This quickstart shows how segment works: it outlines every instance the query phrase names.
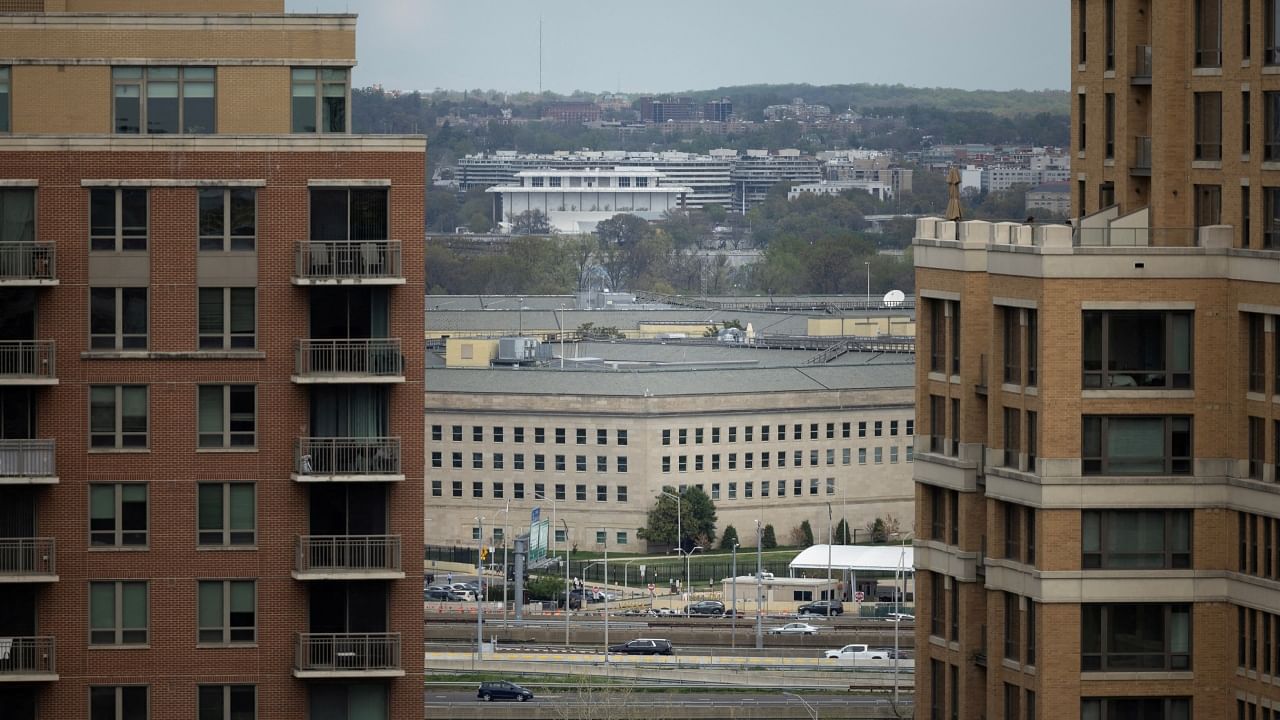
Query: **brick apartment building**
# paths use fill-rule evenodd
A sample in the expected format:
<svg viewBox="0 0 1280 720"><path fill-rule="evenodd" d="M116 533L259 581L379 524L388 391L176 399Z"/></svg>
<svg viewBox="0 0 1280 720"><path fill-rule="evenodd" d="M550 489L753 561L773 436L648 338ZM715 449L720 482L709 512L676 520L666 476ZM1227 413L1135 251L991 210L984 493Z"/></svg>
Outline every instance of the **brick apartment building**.
<svg viewBox="0 0 1280 720"><path fill-rule="evenodd" d="M422 371L424 139L350 134L350 70L355 63L355 16L284 14L284 0L7 0L0 3L0 711L3 718L421 718L422 631L418 576L422 555Z"/></svg>
<svg viewBox="0 0 1280 720"><path fill-rule="evenodd" d="M1072 9L1074 227L921 220L915 243L918 297L917 598L916 717L1255 720L1280 717L1280 324L1280 246L1276 241L1280 177L1269 153L1280 141L1280 29L1277 3L1234 0L1073 0Z"/></svg>

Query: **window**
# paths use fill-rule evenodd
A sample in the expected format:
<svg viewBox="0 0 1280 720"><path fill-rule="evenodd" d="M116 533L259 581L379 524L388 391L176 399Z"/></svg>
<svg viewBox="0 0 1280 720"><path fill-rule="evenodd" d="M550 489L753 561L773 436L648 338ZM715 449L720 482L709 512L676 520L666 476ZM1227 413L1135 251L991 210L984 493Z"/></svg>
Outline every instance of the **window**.
<svg viewBox="0 0 1280 720"><path fill-rule="evenodd" d="M255 581L249 580L198 581L198 642L202 644L228 644L251 643L256 642L256 594Z"/></svg>
<svg viewBox="0 0 1280 720"><path fill-rule="evenodd" d="M95 349L112 350L145 349L148 345L148 288L106 288L96 287L90 289L90 348Z"/></svg>
<svg viewBox="0 0 1280 720"><path fill-rule="evenodd" d="M494 443L500 443L504 442L504 428L501 426L494 426L492 429L492 439Z"/></svg>
<svg viewBox="0 0 1280 720"><path fill-rule="evenodd" d="M947 321L945 315L946 301L937 299L927 298L926 301L929 313L930 364L929 368L931 372L945 372L946 335L945 330ZM863 437L861 433L864 423L860 423L860 437Z"/></svg>
<svg viewBox="0 0 1280 720"><path fill-rule="evenodd" d="M1191 666L1191 610L1189 605L1133 604L1083 604L1082 609L1082 671L1100 671L1189 670Z"/></svg>
<svg viewBox="0 0 1280 720"><path fill-rule="evenodd" d="M1195 110L1195 160L1204 161L1221 161L1221 92L1202 92L1194 94Z"/></svg>
<svg viewBox="0 0 1280 720"><path fill-rule="evenodd" d="M749 499L753 498L754 494L754 483L751 481L746 481L744 484L744 498Z"/></svg>
<svg viewBox="0 0 1280 720"><path fill-rule="evenodd" d="M601 473L607 472L607 465L608 457L599 454L596 458L596 472Z"/></svg>
<svg viewBox="0 0 1280 720"><path fill-rule="evenodd" d="M1241 139L1241 153L1246 155L1250 153L1251 145L1251 93L1248 91L1242 91L1241 96L1241 128L1242 132Z"/></svg>
<svg viewBox="0 0 1280 720"><path fill-rule="evenodd" d="M1185 416L1083 416L1082 472L1086 475L1148 475L1191 474L1192 435L1191 417Z"/></svg>
<svg viewBox="0 0 1280 720"><path fill-rule="evenodd" d="M1264 418L1249 416L1248 421L1248 456L1247 477L1252 479L1261 480L1263 476L1262 469L1264 462L1265 432Z"/></svg>
<svg viewBox="0 0 1280 720"><path fill-rule="evenodd" d="M505 487L504 483L498 481L492 482L492 497L496 499L504 499L505 493Z"/></svg>
<svg viewBox="0 0 1280 720"><path fill-rule="evenodd" d="M35 190L31 188L0 188L0 242L9 243L31 243L35 241ZM21 250L18 255L9 257L19 258L20 267L3 270L7 274L35 269L33 257L29 259Z"/></svg>
<svg viewBox="0 0 1280 720"><path fill-rule="evenodd" d="M959 638L960 596L960 587L957 580L953 579L951 592L949 594L950 616L949 639L958 642Z"/></svg>
<svg viewBox="0 0 1280 720"><path fill-rule="evenodd" d="M1250 0L1242 0L1242 59L1248 61L1251 56L1252 34L1252 21L1251 4Z"/></svg>
<svg viewBox="0 0 1280 720"><path fill-rule="evenodd" d="M930 634L939 637L944 637L945 615L945 605L943 599L945 595L945 580L943 575L936 573L930 573L931 587L931 593Z"/></svg>
<svg viewBox="0 0 1280 720"><path fill-rule="evenodd" d="M252 385L200 385L198 395L199 432L198 437L200 448L251 448L256 446L256 388Z"/></svg>
<svg viewBox="0 0 1280 720"><path fill-rule="evenodd" d="M146 546L148 542L148 485L141 483L122 483L118 484L89 484L90 524L90 540L93 547L107 547Z"/></svg>
<svg viewBox="0 0 1280 720"><path fill-rule="evenodd" d="M712 500L720 500L720 483L712 483L711 487L712 491Z"/></svg>
<svg viewBox="0 0 1280 720"><path fill-rule="evenodd" d="M597 502L607 502L608 493L607 491L608 489L606 485L596 485L596 498Z"/></svg>
<svg viewBox="0 0 1280 720"><path fill-rule="evenodd" d="M575 487L575 497L577 501L587 501L587 486L584 484L577 484Z"/></svg>
<svg viewBox="0 0 1280 720"><path fill-rule="evenodd" d="M587 472L587 456L583 455L577 455L575 458L575 470L578 472Z"/></svg>
<svg viewBox="0 0 1280 720"><path fill-rule="evenodd" d="M344 133L348 131L347 112L347 98L349 94L349 70L344 68L293 68L292 73L292 133Z"/></svg>
<svg viewBox="0 0 1280 720"><path fill-rule="evenodd" d="M463 485L462 481L456 480L452 482L452 496L456 498L461 498L463 495Z"/></svg>
<svg viewBox="0 0 1280 720"><path fill-rule="evenodd" d="M671 429L663 429L661 435L661 444L668 447L671 443Z"/></svg>
<svg viewBox="0 0 1280 720"><path fill-rule="evenodd" d="M534 429L534 440L535 444L545 444L545 429L540 427Z"/></svg>
<svg viewBox="0 0 1280 720"><path fill-rule="evenodd" d="M867 462L867 448L858 448L858 465L865 465Z"/></svg>
<svg viewBox="0 0 1280 720"><path fill-rule="evenodd" d="M431 480L431 493L432 497L442 497L443 495L442 481L438 479Z"/></svg>
<svg viewBox="0 0 1280 720"><path fill-rule="evenodd" d="M1020 309L1013 307L1002 307L1001 312L1003 319L1003 350L1004 366L1003 383L1021 384L1021 346L1022 348Z"/></svg>
<svg viewBox="0 0 1280 720"><path fill-rule="evenodd" d="M0 132L7 133L11 131L10 116L10 100L11 96L10 83L10 68L6 67L0 67Z"/></svg>
<svg viewBox="0 0 1280 720"><path fill-rule="evenodd" d="M1195 67L1221 67L1221 0L1195 0Z"/></svg>
<svg viewBox="0 0 1280 720"><path fill-rule="evenodd" d="M737 469L737 453L729 453L727 456L727 470L733 470Z"/></svg>
<svg viewBox="0 0 1280 720"><path fill-rule="evenodd" d="M882 464L883 460L883 447L878 446L874 448L874 464Z"/></svg>
<svg viewBox="0 0 1280 720"><path fill-rule="evenodd" d="M1081 153L1085 152L1087 141L1087 96L1083 93L1077 94L1078 104L1078 146ZM1084 200L1083 195L1083 181L1081 181L1081 192L1080 196L1082 205Z"/></svg>
<svg viewBox="0 0 1280 720"><path fill-rule="evenodd" d="M90 386L90 448L146 448L148 443L148 388L141 385L124 385L120 386Z"/></svg>
<svg viewBox="0 0 1280 720"><path fill-rule="evenodd" d="M618 456L616 459L616 471L619 473L628 473L628 456Z"/></svg>
<svg viewBox="0 0 1280 720"><path fill-rule="evenodd" d="M719 453L711 455L711 470L716 471L720 470L721 466L721 457Z"/></svg>
<svg viewBox="0 0 1280 720"><path fill-rule="evenodd" d="M728 438L726 442L733 443L737 442L737 426L729 426L728 429Z"/></svg>
<svg viewBox="0 0 1280 720"><path fill-rule="evenodd" d="M688 430L685 428L680 428L678 431L678 443L681 445L686 445L688 442Z"/></svg>
<svg viewBox="0 0 1280 720"><path fill-rule="evenodd" d="M1264 65L1275 65L1280 64L1280 10L1277 6L1277 0L1264 0Z"/></svg>
<svg viewBox="0 0 1280 720"><path fill-rule="evenodd" d="M451 428L451 437L454 442L461 442L463 439L463 429L461 425L453 425Z"/></svg>
<svg viewBox="0 0 1280 720"><path fill-rule="evenodd" d="M215 132L215 69L211 67L115 67L111 69L114 89L113 129L116 134L178 134L206 134Z"/></svg>
<svg viewBox="0 0 1280 720"><path fill-rule="evenodd" d="M256 244L256 191L252 188L199 188L198 193L198 218L199 250L203 252L234 251L254 251Z"/></svg>
<svg viewBox="0 0 1280 720"><path fill-rule="evenodd" d="M715 444L720 442L721 436L721 431L719 427L713 427L711 430L711 443Z"/></svg>
<svg viewBox="0 0 1280 720"><path fill-rule="evenodd" d="M1265 393L1265 316L1255 313L1250 313L1245 315L1247 332L1248 372L1248 392Z"/></svg>
<svg viewBox="0 0 1280 720"><path fill-rule="evenodd" d="M1019 660L1021 613L1019 609L1019 596L1006 592L1004 592L1004 657L1015 661Z"/></svg>
<svg viewBox="0 0 1280 720"><path fill-rule="evenodd" d="M737 498L737 482L730 482L728 485L728 499L732 500Z"/></svg>
<svg viewBox="0 0 1280 720"><path fill-rule="evenodd" d="M1003 465L1010 468L1018 469L1020 460L1020 410L1013 408L1004 408L1003 415L1004 424Z"/></svg>
<svg viewBox="0 0 1280 720"><path fill-rule="evenodd" d="M513 499L521 500L525 498L525 484L521 482L517 482L513 484Z"/></svg>
<svg viewBox="0 0 1280 720"><path fill-rule="evenodd" d="M1196 227L1201 227L1221 224L1221 185L1194 185L1195 197L1195 221Z"/></svg>
<svg viewBox="0 0 1280 720"><path fill-rule="evenodd" d="M253 483L199 483L197 496L198 538L199 545L226 545L251 546L256 543L256 489ZM433 482L433 496L441 496L438 480Z"/></svg>
<svg viewBox="0 0 1280 720"><path fill-rule="evenodd" d="M835 464L835 448L828 448L825 455L826 459L826 465L830 466Z"/></svg>
<svg viewBox="0 0 1280 720"><path fill-rule="evenodd" d="M504 453L492 453L492 468L498 470L504 469Z"/></svg>
<svg viewBox="0 0 1280 720"><path fill-rule="evenodd" d="M1021 518L1022 506L1010 503L1000 503L1003 508L1004 534L1004 557L1021 563L1022 558L1021 547L1021 531L1022 525Z"/></svg>
<svg viewBox="0 0 1280 720"><path fill-rule="evenodd" d="M513 442L518 443L525 443L525 428L521 426L517 426L513 428Z"/></svg>
<svg viewBox="0 0 1280 720"><path fill-rule="evenodd" d="M809 494L815 496L819 494L819 482L818 478L811 478L809 484Z"/></svg>
<svg viewBox="0 0 1280 720"><path fill-rule="evenodd" d="M793 481L793 489L792 494L795 496L799 496L803 494L803 480L800 478L795 478Z"/></svg>
<svg viewBox="0 0 1280 720"><path fill-rule="evenodd" d="M628 542L628 533L625 531L617 531L615 537L615 541L617 545L626 545Z"/></svg>
<svg viewBox="0 0 1280 720"><path fill-rule="evenodd" d="M747 425L743 429L743 435L744 441L749 443L753 441L753 430L754 426Z"/></svg>
<svg viewBox="0 0 1280 720"><path fill-rule="evenodd" d="M596 434L596 445L607 445L607 437L608 431L604 429L597 429Z"/></svg>
<svg viewBox="0 0 1280 720"><path fill-rule="evenodd" d="M826 495L834 495L836 491L836 483L834 477L827 477L826 480Z"/></svg>
<svg viewBox="0 0 1280 720"><path fill-rule="evenodd" d="M560 543L566 542L567 536L566 531L562 528L557 528L555 531L555 542Z"/></svg>
<svg viewBox="0 0 1280 720"><path fill-rule="evenodd" d="M1008 683L1004 683L1004 720L1020 720L1021 709L1019 704L1021 689L1016 685ZM1016 659L1016 654L1013 659Z"/></svg>
<svg viewBox="0 0 1280 720"><path fill-rule="evenodd" d="M848 440L851 436L851 423L846 421L842 423L841 437Z"/></svg>
<svg viewBox="0 0 1280 720"><path fill-rule="evenodd" d="M473 442L483 442L484 436L484 430L483 426L473 426L472 431L472 438Z"/></svg>
<svg viewBox="0 0 1280 720"><path fill-rule="evenodd" d="M1087 4L1086 0L1079 0L1077 7L1078 13L1076 21L1076 25L1078 30L1078 40L1077 44L1078 58L1078 64L1082 65L1086 63L1087 59Z"/></svg>
<svg viewBox="0 0 1280 720"><path fill-rule="evenodd" d="M770 496L771 481L765 480L761 482L761 490L760 494L762 498L766 498Z"/></svg>
<svg viewBox="0 0 1280 720"><path fill-rule="evenodd" d="M484 498L483 489L483 482L479 481L472 481L472 490L473 498Z"/></svg>
<svg viewBox="0 0 1280 720"><path fill-rule="evenodd" d="M576 444L583 445L587 443L587 430L584 428L577 428L575 434Z"/></svg>
<svg viewBox="0 0 1280 720"><path fill-rule="evenodd" d="M1025 316L1026 366L1027 372L1026 385L1033 387L1037 385L1038 362L1038 352L1037 348L1038 338L1038 311L1033 309L1028 309L1023 311ZM910 425L912 421L908 421L908 434L911 434Z"/></svg>
<svg viewBox="0 0 1280 720"><path fill-rule="evenodd" d="M1241 247L1247 248L1251 246L1251 198L1250 187L1246 185L1241 187Z"/></svg>
<svg viewBox="0 0 1280 720"><path fill-rule="evenodd" d="M1083 388L1114 388L1140 389L1190 388L1192 383L1193 324L1192 313L1179 311L1084 311L1083 316Z"/></svg>
<svg viewBox="0 0 1280 720"><path fill-rule="evenodd" d="M615 489L616 502L628 502L628 487L625 485L618 485Z"/></svg>
<svg viewBox="0 0 1280 720"><path fill-rule="evenodd" d="M90 645L146 644L148 640L148 588L146 582L130 581L90 582Z"/></svg>
<svg viewBox="0 0 1280 720"><path fill-rule="evenodd" d="M566 444L566 428L555 428L555 444Z"/></svg>
<svg viewBox="0 0 1280 720"><path fill-rule="evenodd" d="M678 471L682 473L687 471L688 464L687 460L688 456L684 455L680 455L678 458Z"/></svg>
<svg viewBox="0 0 1280 720"><path fill-rule="evenodd" d="M1025 616L1026 622L1026 652L1024 662L1028 665L1036 665L1037 650L1036 635L1036 605L1029 596L1026 600ZM1027 716L1034 719L1033 712Z"/></svg>
<svg viewBox="0 0 1280 720"><path fill-rule="evenodd" d="M1115 136L1116 120L1115 116L1116 106L1114 93L1105 93L1104 98L1105 124L1104 125L1105 132L1104 137L1104 159L1114 159L1115 153ZM1107 59L1111 60L1110 52Z"/></svg>
<svg viewBox="0 0 1280 720"><path fill-rule="evenodd" d="M1038 413L1033 411L1026 411L1026 434L1025 451L1027 458L1027 462L1026 471L1034 473L1037 471L1038 419ZM908 461L910 461L910 446L908 449Z"/></svg>
<svg viewBox="0 0 1280 720"><path fill-rule="evenodd" d="M462 453L458 452L452 452L451 455L451 464L452 468L457 469L463 468Z"/></svg>
<svg viewBox="0 0 1280 720"><path fill-rule="evenodd" d="M782 441L786 440L786 424L778 424L776 428L777 441Z"/></svg>
<svg viewBox="0 0 1280 720"><path fill-rule="evenodd" d="M564 472L566 469L566 460L565 455L558 454L554 456L554 467L556 472Z"/></svg>
<svg viewBox="0 0 1280 720"><path fill-rule="evenodd" d="M254 720L256 716L256 688L252 685L197 685L198 720ZM144 713L138 717L145 717Z"/></svg>
<svg viewBox="0 0 1280 720"><path fill-rule="evenodd" d="M135 188L91 189L90 194L90 250L102 252L143 251L147 250L148 234L148 190Z"/></svg>
<svg viewBox="0 0 1280 720"><path fill-rule="evenodd" d="M671 456L661 456L661 471L664 473L671 473Z"/></svg>
<svg viewBox="0 0 1280 720"><path fill-rule="evenodd" d="M1172 720L1189 720L1192 716L1190 698L1155 698L1125 697L1123 698L1081 698L1080 717L1084 720L1131 720L1135 719Z"/></svg>
<svg viewBox="0 0 1280 720"><path fill-rule="evenodd" d="M148 687L140 685L130 685L126 686L90 686L90 705L89 720L145 720L148 716Z"/></svg>
<svg viewBox="0 0 1280 720"><path fill-rule="evenodd" d="M1267 186L1264 190L1264 223L1263 248L1271 250L1280 249L1280 188Z"/></svg>

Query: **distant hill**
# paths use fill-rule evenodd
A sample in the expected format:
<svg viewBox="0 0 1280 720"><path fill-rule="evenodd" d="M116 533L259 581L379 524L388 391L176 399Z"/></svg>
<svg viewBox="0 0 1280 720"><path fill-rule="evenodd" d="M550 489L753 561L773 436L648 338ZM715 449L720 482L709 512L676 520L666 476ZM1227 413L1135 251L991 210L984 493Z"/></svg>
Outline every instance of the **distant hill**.
<svg viewBox="0 0 1280 720"><path fill-rule="evenodd" d="M901 110L912 107L922 107L953 111L983 111L1003 116L1032 115L1043 113L1067 115L1070 111L1069 92L1057 90L1027 91L964 90L951 88L921 88L898 85L855 84L837 85L784 84L773 85L763 84L721 87L709 90L688 91L674 94L704 100L728 96L734 103L735 111L743 119L762 120L762 110L769 105L790 103L795 97L803 98L807 103L827 105L836 113L852 108L865 114L876 109Z"/></svg>

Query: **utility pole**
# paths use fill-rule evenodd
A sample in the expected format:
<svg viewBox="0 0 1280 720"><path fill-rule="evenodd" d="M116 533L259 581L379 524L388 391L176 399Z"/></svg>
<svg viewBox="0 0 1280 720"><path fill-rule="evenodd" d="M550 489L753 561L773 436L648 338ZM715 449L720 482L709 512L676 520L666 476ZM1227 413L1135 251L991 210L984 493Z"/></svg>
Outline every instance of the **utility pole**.
<svg viewBox="0 0 1280 720"><path fill-rule="evenodd" d="M732 547L731 586L731 597L733 614L731 618L731 647L736 648L736 618L737 614L736 595L736 582L737 578L736 565L736 553L739 546L739 542L735 542Z"/></svg>
<svg viewBox="0 0 1280 720"><path fill-rule="evenodd" d="M477 561L477 578L478 582L477 605L477 655L483 656L483 612L485 591L483 571L484 539L484 517L478 515L475 519L479 528L479 535Z"/></svg>
<svg viewBox="0 0 1280 720"><path fill-rule="evenodd" d="M565 613L564 617L565 633L565 645L568 649L570 640L569 627L570 611L570 563L567 521L562 519L561 522L565 531L565 602Z"/></svg>
<svg viewBox="0 0 1280 720"><path fill-rule="evenodd" d="M757 571L756 576L757 594L756 598L757 602L756 611L756 649L759 650L763 649L763 635L762 622L763 618L762 611L763 598L762 585L762 529L760 519L755 521L756 526L757 546Z"/></svg>

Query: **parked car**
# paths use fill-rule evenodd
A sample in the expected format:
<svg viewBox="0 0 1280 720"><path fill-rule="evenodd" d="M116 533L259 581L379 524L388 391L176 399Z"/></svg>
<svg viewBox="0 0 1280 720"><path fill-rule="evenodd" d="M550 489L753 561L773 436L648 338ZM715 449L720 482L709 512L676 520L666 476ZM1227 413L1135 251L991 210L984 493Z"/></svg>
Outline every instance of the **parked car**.
<svg viewBox="0 0 1280 720"><path fill-rule="evenodd" d="M711 616L723 615L725 611L725 607L722 602L713 600L705 600L690 604L686 609L687 614Z"/></svg>
<svg viewBox="0 0 1280 720"><path fill-rule="evenodd" d="M827 616L834 615L838 616L843 614L843 603L838 600L820 600L801 605L797 610L798 614L803 615L823 615Z"/></svg>
<svg viewBox="0 0 1280 720"><path fill-rule="evenodd" d="M463 602L475 602L477 599L476 593L470 590L450 590L449 592L452 600Z"/></svg>
<svg viewBox="0 0 1280 720"><path fill-rule="evenodd" d="M789 623L779 627L769 628L766 633L776 635L815 635L821 628L805 623L798 623Z"/></svg>
<svg viewBox="0 0 1280 720"><path fill-rule="evenodd" d="M650 608L648 612L649 615L658 616L673 616L677 614L673 609L665 607L659 607L657 608Z"/></svg>
<svg viewBox="0 0 1280 720"><path fill-rule="evenodd" d="M673 655L673 649L669 640L663 639L650 639L640 638L622 644L609 646L610 653L649 655Z"/></svg>
<svg viewBox="0 0 1280 720"><path fill-rule="evenodd" d="M521 702L532 700L534 696L532 692L522 686L506 681L486 681L481 683L477 691L477 698L487 701L506 699L513 699Z"/></svg>
<svg viewBox="0 0 1280 720"><path fill-rule="evenodd" d="M888 659L888 654L883 650L870 650L866 644L850 644L836 650L828 650L824 652L824 658L829 659L848 660L852 659L856 660L871 659Z"/></svg>
<svg viewBox="0 0 1280 720"><path fill-rule="evenodd" d="M885 620L888 622L902 622L900 621L914 622L915 618L914 615L903 613L890 613L885 616Z"/></svg>
<svg viewBox="0 0 1280 720"><path fill-rule="evenodd" d="M454 598L453 592L442 589L429 589L424 591L424 601L452 601Z"/></svg>

